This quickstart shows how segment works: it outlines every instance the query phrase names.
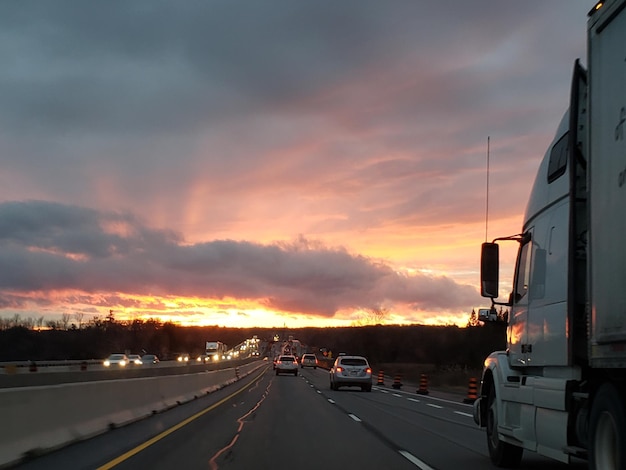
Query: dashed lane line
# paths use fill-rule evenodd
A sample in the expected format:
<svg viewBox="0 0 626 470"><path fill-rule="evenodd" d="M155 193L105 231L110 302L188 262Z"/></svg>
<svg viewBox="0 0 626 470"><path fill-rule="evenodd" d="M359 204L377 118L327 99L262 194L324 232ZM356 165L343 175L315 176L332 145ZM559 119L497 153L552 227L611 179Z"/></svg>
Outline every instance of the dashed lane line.
<svg viewBox="0 0 626 470"><path fill-rule="evenodd" d="M434 470L434 469L424 462L413 455L409 452L404 450L400 450L399 453L408 460L416 466L421 470Z"/></svg>

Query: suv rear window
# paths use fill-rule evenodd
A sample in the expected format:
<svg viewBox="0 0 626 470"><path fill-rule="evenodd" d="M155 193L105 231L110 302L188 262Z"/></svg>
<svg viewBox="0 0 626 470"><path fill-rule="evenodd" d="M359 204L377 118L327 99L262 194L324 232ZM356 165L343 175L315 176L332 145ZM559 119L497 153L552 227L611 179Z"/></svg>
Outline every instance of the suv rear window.
<svg viewBox="0 0 626 470"><path fill-rule="evenodd" d="M305 355L304 354L303 359L308 360L315 360L315 356L313 355Z"/></svg>
<svg viewBox="0 0 626 470"><path fill-rule="evenodd" d="M280 356L280 361L283 362L293 362L293 358L289 356L282 356L281 358Z"/></svg>
<svg viewBox="0 0 626 470"><path fill-rule="evenodd" d="M345 359L341 359L341 364L345 365L356 366L366 366L368 362L364 359L358 358L343 358Z"/></svg>

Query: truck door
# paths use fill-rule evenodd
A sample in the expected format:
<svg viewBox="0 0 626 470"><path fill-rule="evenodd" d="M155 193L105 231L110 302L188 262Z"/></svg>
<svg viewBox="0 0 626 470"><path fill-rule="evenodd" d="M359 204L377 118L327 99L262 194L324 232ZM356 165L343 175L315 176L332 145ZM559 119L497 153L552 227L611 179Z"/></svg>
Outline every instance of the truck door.
<svg viewBox="0 0 626 470"><path fill-rule="evenodd" d="M510 364L514 367L519 366L525 366L528 353L528 306L529 298L528 293L530 282L530 277L532 257L532 228L525 233L520 246L517 259L511 302L512 303L507 332L509 349L508 350Z"/></svg>

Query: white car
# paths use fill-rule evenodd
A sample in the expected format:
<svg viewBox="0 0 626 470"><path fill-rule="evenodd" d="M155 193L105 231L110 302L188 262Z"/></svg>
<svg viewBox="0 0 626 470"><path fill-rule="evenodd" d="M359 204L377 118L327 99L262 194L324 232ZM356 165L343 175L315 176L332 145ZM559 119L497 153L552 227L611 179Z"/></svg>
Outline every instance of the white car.
<svg viewBox="0 0 626 470"><path fill-rule="evenodd" d="M296 357L292 355L280 355L275 364L275 372L277 376L282 373L288 373L297 376L298 372L298 363Z"/></svg>
<svg viewBox="0 0 626 470"><path fill-rule="evenodd" d="M130 365L142 365L142 360L140 355L136 354L132 354L128 355L128 360Z"/></svg>
<svg viewBox="0 0 626 470"><path fill-rule="evenodd" d="M110 355L103 363L104 366L107 367L113 366L124 367L129 364L129 358L124 354L120 353L116 353Z"/></svg>

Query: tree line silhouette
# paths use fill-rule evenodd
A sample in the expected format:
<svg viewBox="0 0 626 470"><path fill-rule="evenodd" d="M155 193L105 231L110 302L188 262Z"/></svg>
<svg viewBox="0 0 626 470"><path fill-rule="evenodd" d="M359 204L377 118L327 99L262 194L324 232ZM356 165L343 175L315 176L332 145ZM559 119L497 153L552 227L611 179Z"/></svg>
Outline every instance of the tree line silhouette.
<svg viewBox="0 0 626 470"><path fill-rule="evenodd" d="M87 322L49 325L44 329L37 328L37 323L13 318L11 323L0 323L0 362L30 360L69 360L102 359L115 352L148 353L156 354L163 359L170 359L180 352L195 354L203 352L206 341L221 341L232 347L255 335L266 344L271 343L277 335L282 341L290 336L301 341L309 351L320 354L323 348L335 356L341 352L364 355L373 363L428 363L439 367L450 366L480 368L485 357L492 351L506 348L506 326L505 322L479 323L463 328L457 326L393 325L371 325L347 327L308 328L234 328L215 326L191 327L153 320L116 321L111 311L105 319L96 317Z"/></svg>

